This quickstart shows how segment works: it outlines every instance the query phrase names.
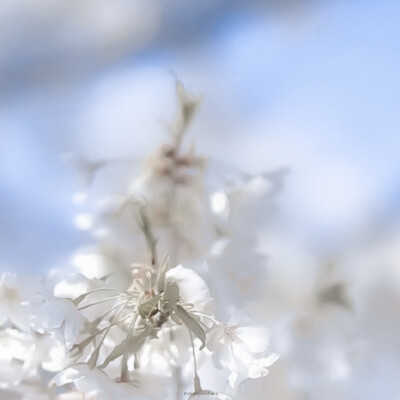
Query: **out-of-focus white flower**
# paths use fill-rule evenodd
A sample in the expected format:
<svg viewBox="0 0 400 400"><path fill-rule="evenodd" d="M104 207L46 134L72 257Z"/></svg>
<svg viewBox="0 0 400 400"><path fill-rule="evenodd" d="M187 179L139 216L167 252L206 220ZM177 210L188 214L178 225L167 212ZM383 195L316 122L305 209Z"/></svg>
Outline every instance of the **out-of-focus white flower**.
<svg viewBox="0 0 400 400"><path fill-rule="evenodd" d="M125 289L129 286L131 279L131 269L129 268L133 259L137 260L137 254L138 246L130 246L133 248L128 248L107 240L103 240L100 246L93 246L81 249L74 254L71 261L76 270L90 281L92 288L96 287L95 279L101 279L108 278L106 283L121 289ZM68 277L68 282L72 279Z"/></svg>
<svg viewBox="0 0 400 400"><path fill-rule="evenodd" d="M135 371L134 375L132 378L132 383L113 381L108 375L97 369L92 369L85 365L81 364L68 369L60 373L54 378L54 382L57 386L61 386L72 383L81 392L90 397L91 396L97 400L108 400L112 399L125 400L130 400L134 398L139 400L164 399L167 389L167 382L165 378L152 374Z"/></svg>
<svg viewBox="0 0 400 400"><path fill-rule="evenodd" d="M51 336L40 335L35 333L28 333L19 331L16 329L7 328L0 331L0 387L7 387L11 388L16 386L21 387L26 382L40 382L38 373L41 369L48 370L59 370L65 366L66 353L63 347L58 347L54 340ZM62 351L58 355L53 353L56 351Z"/></svg>
<svg viewBox="0 0 400 400"><path fill-rule="evenodd" d="M83 316L79 312L71 299L64 299L53 297L53 298L46 300L38 309L32 320L32 328L41 333L49 333L60 332L60 334L56 337L68 347L72 346L75 342L84 321Z"/></svg>
<svg viewBox="0 0 400 400"><path fill-rule="evenodd" d="M167 271L166 276L166 281L171 282L173 281L177 283L180 289L180 294L184 301L187 301L194 305L194 308L198 311L207 312L211 311L212 305L212 301L209 289L207 283L196 272L191 269L183 267L182 265L179 265Z"/></svg>
<svg viewBox="0 0 400 400"><path fill-rule="evenodd" d="M277 184L270 177L261 176L246 176L228 184L222 190L211 195L211 203L213 211L220 217L218 227L220 234L220 240L215 242L210 255L207 259L208 273L210 286L217 303L218 311L229 314L234 311L234 307L227 308L225 304L229 303L239 308L243 308L250 301L260 297L262 292L262 286L265 280L266 274L267 258L265 254L259 250L259 232L266 222L271 210Z"/></svg>
<svg viewBox="0 0 400 400"><path fill-rule="evenodd" d="M268 271L269 275L264 287L262 300L252 304L253 315L257 314L271 325L271 344L281 355L281 369L280 383L275 385L272 376L265 382L265 393L270 394L279 393L279 398L300 399L307 395L311 399L341 398L340 394L352 374L353 362L352 357L355 346L352 286L346 269L341 268L337 261L333 262L331 258L321 258L321 254L316 254L296 239L290 242L290 236L284 239L277 232L265 238L270 258ZM334 385L336 391L328 390L329 394L325 396L326 388ZM315 382L321 382L318 388ZM244 393L241 398L246 398Z"/></svg>
<svg viewBox="0 0 400 400"><path fill-rule="evenodd" d="M8 389L0 389L0 396L1 400L96 400L80 392L74 391L70 391L63 393L57 394L54 387L50 387L43 381L36 377L25 382L20 383L16 386Z"/></svg>
<svg viewBox="0 0 400 400"><path fill-rule="evenodd" d="M179 144L172 143L161 146L156 155L149 160L147 167L140 178L133 183L131 191L134 197L145 199L146 207L152 218L153 226L159 237L159 247L161 251L169 251L173 262L191 260L206 253L215 236L215 231L212 221L212 215L209 209L204 179L205 159L197 155L191 150L186 152L182 151Z"/></svg>
<svg viewBox="0 0 400 400"><path fill-rule="evenodd" d="M35 348L35 342L33 337L27 333L21 332L16 329L5 329L0 331L0 387L18 384L22 380L35 374L37 365L33 363Z"/></svg>
<svg viewBox="0 0 400 400"><path fill-rule="evenodd" d="M74 222L77 229L82 230L90 230L93 225L92 217L91 215L86 213L87 214L80 214L76 216Z"/></svg>
<svg viewBox="0 0 400 400"><path fill-rule="evenodd" d="M216 327L209 332L207 336L207 346L213 353L214 362L218 368L228 368L231 372L229 379L229 383L231 387L235 387L242 380L248 378L259 378L268 374L268 369L272 364L276 362L279 357L275 352L265 357L266 350L268 345L268 334L263 328L249 327L240 327L229 322Z"/></svg>
<svg viewBox="0 0 400 400"><path fill-rule="evenodd" d="M16 327L21 330L26 331L29 329L30 320L30 316L35 306L37 306L39 302L38 293L38 284L33 279L28 283L26 280L13 274L6 273L2 275L0 282L0 326L8 323Z"/></svg>
<svg viewBox="0 0 400 400"><path fill-rule="evenodd" d="M172 369L177 367L182 368L188 365L191 361L192 352L190 338L186 326L175 326L177 327L162 329L158 334L158 339L149 341L143 346L139 355L140 363L141 368L145 371L155 373L159 375L172 377Z"/></svg>

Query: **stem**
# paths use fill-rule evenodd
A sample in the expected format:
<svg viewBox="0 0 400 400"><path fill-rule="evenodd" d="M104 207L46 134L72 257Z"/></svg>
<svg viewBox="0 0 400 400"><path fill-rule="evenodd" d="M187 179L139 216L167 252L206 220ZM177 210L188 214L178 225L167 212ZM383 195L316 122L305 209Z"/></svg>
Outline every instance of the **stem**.
<svg viewBox="0 0 400 400"><path fill-rule="evenodd" d="M85 309L110 300L123 297L124 296L121 295L117 296L112 296L98 301L93 303L88 304L77 309L80 311Z"/></svg>
<svg viewBox="0 0 400 400"><path fill-rule="evenodd" d="M157 241L154 236L151 227L150 221L145 210L145 206L142 206L140 209L141 225L142 231L145 237L146 241L150 254L150 263L153 267L157 265L157 248L156 250Z"/></svg>
<svg viewBox="0 0 400 400"><path fill-rule="evenodd" d="M123 357L121 363L121 367L120 382L129 382L129 374L127 362L128 360L127 354L126 351L123 355Z"/></svg>
<svg viewBox="0 0 400 400"><path fill-rule="evenodd" d="M215 319L212 317L208 315L198 311L194 310L191 312L199 316L209 320L215 325L220 325L220 322Z"/></svg>
<svg viewBox="0 0 400 400"><path fill-rule="evenodd" d="M179 366L177 366L173 368L173 373L175 378L176 386L176 400L181 400L183 391L183 386L181 376L181 367Z"/></svg>
<svg viewBox="0 0 400 400"><path fill-rule="evenodd" d="M100 349L103 344L106 337L109 333L112 327L128 318L131 316L127 316L118 321L114 321L119 317L124 308L123 304L122 308L115 313L110 322L110 325L102 330L101 332L105 331L104 332L104 334L101 338L100 341L97 345L90 358L88 362L88 366L89 364L92 369L96 366L98 359L100 351Z"/></svg>
<svg viewBox="0 0 400 400"><path fill-rule="evenodd" d="M199 393L202 390L199 377L198 375L197 362L195 351L194 343L192 334L190 330L188 329L189 334L191 343L193 357L194 367L194 389L195 393Z"/></svg>
<svg viewBox="0 0 400 400"><path fill-rule="evenodd" d="M122 305L125 307L125 306L127 303L127 301L125 301L123 302L118 304L114 306L110 309L104 314L99 318L101 318L99 322L100 322L109 314L115 310Z"/></svg>

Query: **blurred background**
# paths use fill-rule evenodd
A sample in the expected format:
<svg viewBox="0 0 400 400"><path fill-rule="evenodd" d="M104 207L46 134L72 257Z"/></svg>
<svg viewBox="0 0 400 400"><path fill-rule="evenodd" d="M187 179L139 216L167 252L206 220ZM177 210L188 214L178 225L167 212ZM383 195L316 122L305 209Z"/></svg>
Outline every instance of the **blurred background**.
<svg viewBox="0 0 400 400"><path fill-rule="evenodd" d="M341 337L355 336L351 354L361 354L351 374L346 363L337 361L331 375L321 376L320 363L300 352L315 349L319 342L299 342L282 360L291 365L290 386L298 388L294 395L288 387L280 367L271 375L277 387L264 389L271 399L320 399L399 400L397 344L400 318L397 314L400 282L398 265L400 200L400 23L400 3L394 0L247 0L207 0L197 1L171 0L43 0L39 2L0 0L0 269L40 274L68 260L76 249L92 242L85 217L76 218L77 214L91 213L90 205L76 200L83 182L73 163L74 154L93 162L128 158L140 162L166 135L162 122L171 120L176 106L175 81L179 78L191 93L203 95L203 103L190 135L200 151L250 173L288 169L273 225L265 231L264 249L271 254L271 268L275 281L308 277L309 253L319 260L347 255L341 265L345 278L354 284L353 300L359 305L357 321L343 329L341 322L333 324L335 334L320 351L337 355L342 346ZM304 387L312 378L314 391ZM281 265L283 272L274 274L274 267ZM366 342L370 351L361 351Z"/></svg>
<svg viewBox="0 0 400 400"><path fill-rule="evenodd" d="M287 167L291 171L280 200L283 221L298 238L329 252L335 252L372 225L391 223L397 218L400 198L399 175L400 171L399 144L400 43L399 4L393 0L311 1L256 0L248 1L206 0L202 2L141 0L92 0L84 2L57 0L39 2L2 0L0 6L0 263L6 269L43 271L57 263L88 238L74 226L74 216L79 211L71 200L79 185L67 154L76 153L94 161L123 157L139 157L153 150L164 133L161 121L171 118L175 105L174 84L177 76L192 93L203 94L203 104L191 136L201 150L250 172Z"/></svg>
<svg viewBox="0 0 400 400"><path fill-rule="evenodd" d="M171 118L175 106L174 85L176 76L193 92L204 95L203 106L191 133L197 145L203 151L252 172L288 167L291 173L280 201L285 221L300 238L332 252L344 246L368 226L397 218L400 198L399 175L400 171L399 144L400 43L399 4L395 0L311 1L254 0L245 2L221 0L195 2L143 0L97 0L82 2L61 0L40 2L1 0L0 8L0 265L8 269L36 271L46 270L88 239L72 223L77 210L71 200L79 185L64 155L77 153L93 160L142 155L152 150L164 133L160 120Z"/></svg>

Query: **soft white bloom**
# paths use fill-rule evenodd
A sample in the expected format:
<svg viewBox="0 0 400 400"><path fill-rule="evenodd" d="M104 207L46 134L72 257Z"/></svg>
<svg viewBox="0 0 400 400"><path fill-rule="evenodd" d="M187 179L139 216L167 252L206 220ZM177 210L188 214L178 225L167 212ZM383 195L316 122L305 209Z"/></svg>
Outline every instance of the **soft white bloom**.
<svg viewBox="0 0 400 400"><path fill-rule="evenodd" d="M123 289L130 285L131 271L129 267L132 263L132 260L145 259L144 257L140 257L140 254L145 252L145 244L141 233L139 239L128 236L132 241L129 245L123 246L126 240L118 240L118 236L117 240L109 238L103 239L99 245L95 245L82 248L75 253L71 260L72 264L77 271L89 280L91 286L96 287L94 279L103 279L108 277L107 281L114 286ZM136 241L141 242L143 249L139 250L140 246L136 246ZM68 282L72 279L68 277Z"/></svg>
<svg viewBox="0 0 400 400"><path fill-rule="evenodd" d="M0 387L3 385L20 385L23 380L37 378L38 369L42 369L48 371L58 371L63 368L68 361L67 352L64 346L51 335L42 335L36 332L32 331L30 333L22 332L16 329L7 328L0 331Z"/></svg>
<svg viewBox="0 0 400 400"><path fill-rule="evenodd" d="M187 365L192 363L192 354L190 338L187 328L184 326L174 326L176 327L161 329L158 333L158 339L149 341L143 346L139 354L140 366L143 370L165 376L172 376L172 369L177 367L182 368Z"/></svg>
<svg viewBox="0 0 400 400"><path fill-rule="evenodd" d="M166 278L167 282L172 281L176 282L179 287L181 296L184 301L194 305L194 307L197 311L208 312L212 310L212 301L209 289L207 284L200 275L193 270L182 266L183 265L179 265L168 270L166 274Z"/></svg>
<svg viewBox="0 0 400 400"><path fill-rule="evenodd" d="M261 297L262 287L266 279L267 255L259 249L259 232L266 222L272 207L272 203L278 183L272 176L259 176L248 176L230 184L211 196L211 203L213 210L219 217L219 224L220 240L215 242L210 254L207 258L207 263L210 286L217 303L218 309L224 316L228 316L237 308L241 309L251 301ZM235 307L227 307L227 302Z"/></svg>
<svg viewBox="0 0 400 400"><path fill-rule="evenodd" d="M109 376L97 369L92 369L87 366L81 364L68 369L60 373L54 378L54 382L57 386L61 386L72 383L81 392L90 397L91 396L97 400L108 400L112 399L125 400L130 400L134 398L140 400L164 399L167 388L167 381L162 377L152 374L135 371L132 377L132 383L122 382L117 382L109 378Z"/></svg>
<svg viewBox="0 0 400 400"><path fill-rule="evenodd" d="M25 378L33 376L36 372L37 365L34 361L35 351L35 341L32 336L16 329L7 328L9 329L0 330L0 387L5 385L7 386L16 384L20 382Z"/></svg>
<svg viewBox="0 0 400 400"><path fill-rule="evenodd" d="M147 160L142 174L135 180L128 174L131 185L93 204L95 210L82 210L76 221L80 228L90 230L98 243L75 253L71 262L80 274L65 269L53 271L47 281L52 283L39 292L22 288L13 276L4 276L0 284L0 336L0 345L4 347L0 362L0 387L9 391L2 394L21 400L152 400L164 400L184 396L190 399L231 400L238 386L247 379L256 380L268 375L268 368L278 359L277 354L267 354L269 335L264 329L237 325L232 319L227 325L218 321L214 315L231 314L235 307L257 295L265 268L265 257L257 251L258 230L264 219L265 203L271 196L271 183L265 176L255 177L244 175L240 181L213 187L208 186L205 158L196 154L193 146L187 146L183 140L200 100L189 95L178 82L178 109L173 123L169 125L170 140L160 146L154 155ZM87 178L93 178L96 169L106 170L110 162L88 163ZM219 307L216 313L209 286L219 298ZM215 373L206 370L214 362L221 369ZM330 299L333 294L329 291L320 293L320 299ZM202 389L200 382L204 376L205 388L214 387L220 391ZM187 392L190 383L194 382L193 392ZM188 266L201 269L201 275Z"/></svg>
<svg viewBox="0 0 400 400"><path fill-rule="evenodd" d="M75 342L80 330L83 325L84 318L79 312L71 299L65 299L53 297L45 301L38 309L32 320L32 328L41 333L58 333L57 338L68 347L71 347Z"/></svg>
<svg viewBox="0 0 400 400"><path fill-rule="evenodd" d="M31 314L39 301L38 294L39 288L37 282L33 280L28 281L22 277L17 277L15 274L5 273L0 277L0 326L7 323L21 330L25 331L29 330L30 320Z"/></svg>
<svg viewBox="0 0 400 400"><path fill-rule="evenodd" d="M44 382L39 379L41 378L35 378L18 384L17 386L7 389L0 389L0 399L3 400L96 400L80 392L74 391L70 391L63 393L57 394L54 387L50 387Z"/></svg>
<svg viewBox="0 0 400 400"><path fill-rule="evenodd" d="M228 368L231 372L229 378L229 383L231 387L235 387L242 380L248 378L258 378L268 374L268 368L280 357L274 353L264 356L268 345L268 334L264 329L252 327L239 327L238 325L224 324L216 327L209 332L207 336L207 346L213 353L213 358L216 365L220 368Z"/></svg>

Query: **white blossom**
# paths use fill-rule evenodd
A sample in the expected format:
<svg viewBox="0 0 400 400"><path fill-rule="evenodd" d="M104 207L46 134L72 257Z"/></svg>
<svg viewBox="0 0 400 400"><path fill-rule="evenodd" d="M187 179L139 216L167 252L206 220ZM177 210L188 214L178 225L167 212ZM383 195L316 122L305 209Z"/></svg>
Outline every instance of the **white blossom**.
<svg viewBox="0 0 400 400"><path fill-rule="evenodd" d="M37 312L33 318L32 327L40 333L46 333L60 332L57 338L64 343L67 347L71 347L75 341L83 324L83 318L76 308L72 300L68 299L54 298L45 301L38 309Z"/></svg>
<svg viewBox="0 0 400 400"><path fill-rule="evenodd" d="M220 368L227 368L230 370L229 383L231 387L234 387L244 379L249 378L259 378L268 374L268 368L278 360L279 356L274 353L265 356L268 344L268 336L266 331L260 328L252 327L242 327L229 323L214 327L207 336L207 346L213 353L213 359L216 365Z"/></svg>
<svg viewBox="0 0 400 400"><path fill-rule="evenodd" d="M227 324L216 317L230 315L243 301L232 303L233 292L241 292L246 301L257 294L253 271L262 272L264 257L257 250L257 235L261 203L271 195L268 179L247 176L238 182L209 187L206 156L196 154L194 145L186 144L186 135L201 100L191 95L177 82L178 107L174 120L168 127L169 139L145 160L141 174L132 178L126 188L99 200L93 211L80 213L75 221L78 229L89 230L97 242L75 252L71 260L72 265L53 270L40 288L9 274L3 275L0 284L0 376L0 394L11 400L93 400L125 399L162 400L176 398L230 400L234 398L235 390L246 379L258 379L268 375L268 369L277 359L278 355L268 353L269 337L266 329L243 325L231 319ZM82 161L88 185L108 169L113 161ZM216 368L224 368L224 373L206 371L214 360ZM320 295L322 299L333 297L329 291ZM90 187L84 201L90 202Z"/></svg>
<svg viewBox="0 0 400 400"><path fill-rule="evenodd" d="M0 325L6 325L14 326L23 331L28 331L30 324L30 317L35 307L38 305L39 301L38 295L39 287L38 283L33 280L28 281L14 274L5 273L1 276L0 283Z"/></svg>
<svg viewBox="0 0 400 400"><path fill-rule="evenodd" d="M167 385L165 379L157 375L138 372L136 372L131 383L121 382L116 382L108 377L105 373L97 369L92 369L85 365L77 365L58 374L54 379L54 383L59 386L73 383L76 388L87 396L97 400L107 400L112 399L131 400L132 398L143 399L162 399L165 394Z"/></svg>

